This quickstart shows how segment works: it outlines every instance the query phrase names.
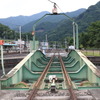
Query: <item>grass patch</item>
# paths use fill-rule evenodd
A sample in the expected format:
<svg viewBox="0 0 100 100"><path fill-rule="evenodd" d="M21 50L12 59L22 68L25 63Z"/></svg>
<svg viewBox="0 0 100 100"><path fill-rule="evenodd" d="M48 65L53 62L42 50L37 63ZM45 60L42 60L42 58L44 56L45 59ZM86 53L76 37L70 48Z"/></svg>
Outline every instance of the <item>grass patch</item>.
<svg viewBox="0 0 100 100"><path fill-rule="evenodd" d="M100 56L100 50L81 50L82 53L86 56Z"/></svg>

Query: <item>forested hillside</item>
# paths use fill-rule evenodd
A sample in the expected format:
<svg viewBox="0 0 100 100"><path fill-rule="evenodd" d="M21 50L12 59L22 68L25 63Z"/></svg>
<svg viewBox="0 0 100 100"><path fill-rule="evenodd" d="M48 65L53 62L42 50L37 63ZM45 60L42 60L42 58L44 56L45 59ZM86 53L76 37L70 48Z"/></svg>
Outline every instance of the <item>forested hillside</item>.
<svg viewBox="0 0 100 100"><path fill-rule="evenodd" d="M79 15L76 19L76 21L79 25L79 32L82 32L83 31L93 22L100 20L100 1L95 5L93 5L88 8L85 12Z"/></svg>
<svg viewBox="0 0 100 100"><path fill-rule="evenodd" d="M98 21L91 23L91 24L87 29L86 31L80 34L80 47L83 48L100 48L100 21Z"/></svg>
<svg viewBox="0 0 100 100"><path fill-rule="evenodd" d="M0 24L0 39L7 40L18 40L19 38L19 32L17 32L9 28L9 27L2 24ZM22 33L21 36L22 36L22 40L26 40L26 36L28 36L29 40L32 40L32 34L30 33Z"/></svg>
<svg viewBox="0 0 100 100"><path fill-rule="evenodd" d="M7 39L5 38L11 39L15 37L14 35L14 31L12 30L7 26L0 24L0 38L3 39Z"/></svg>

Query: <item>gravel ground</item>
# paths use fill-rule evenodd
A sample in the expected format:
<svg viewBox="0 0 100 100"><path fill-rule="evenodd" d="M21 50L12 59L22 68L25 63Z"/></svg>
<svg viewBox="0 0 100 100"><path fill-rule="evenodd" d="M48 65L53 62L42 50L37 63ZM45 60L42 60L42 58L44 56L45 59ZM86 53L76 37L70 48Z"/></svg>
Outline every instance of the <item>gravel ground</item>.
<svg viewBox="0 0 100 100"><path fill-rule="evenodd" d="M43 90L41 91L42 90L38 91L38 92L35 98L33 99L36 100L70 100L69 97L70 99L70 95L68 90L60 90L56 93L52 93L48 91ZM1 96L0 100L27 100L27 97L30 95L31 91L23 90L25 91L13 90L1 90L0 93L0 98ZM78 98L81 98L79 99L77 100L94 100L91 95L88 90L75 90L75 93Z"/></svg>

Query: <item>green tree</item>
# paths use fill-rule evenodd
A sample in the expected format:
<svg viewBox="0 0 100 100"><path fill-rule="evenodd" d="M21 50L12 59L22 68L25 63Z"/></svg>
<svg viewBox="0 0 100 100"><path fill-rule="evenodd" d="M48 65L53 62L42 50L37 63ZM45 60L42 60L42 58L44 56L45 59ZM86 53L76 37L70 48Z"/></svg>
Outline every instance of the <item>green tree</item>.
<svg viewBox="0 0 100 100"><path fill-rule="evenodd" d="M93 22L87 29L86 32L82 33L81 32L80 39L80 44L84 45L82 46L86 48L88 48L86 47L95 48L100 48L100 44L99 46L100 40L100 21L95 21L97 22Z"/></svg>

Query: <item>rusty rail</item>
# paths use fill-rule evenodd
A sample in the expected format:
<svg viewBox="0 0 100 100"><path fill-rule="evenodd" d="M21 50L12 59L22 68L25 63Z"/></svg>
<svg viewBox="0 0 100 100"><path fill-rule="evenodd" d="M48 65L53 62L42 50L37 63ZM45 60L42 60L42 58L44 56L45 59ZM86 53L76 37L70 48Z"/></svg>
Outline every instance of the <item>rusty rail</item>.
<svg viewBox="0 0 100 100"><path fill-rule="evenodd" d="M44 70L39 78L35 84L32 91L30 95L29 95L27 100L34 100L36 94L39 89L40 86L44 77L47 73L50 66L54 57L55 56L52 56Z"/></svg>
<svg viewBox="0 0 100 100"><path fill-rule="evenodd" d="M77 98L73 90L73 89L70 77L69 78L68 72L67 72L65 67L64 64L64 63L61 56L59 54L59 57L61 65L65 78L67 82L68 87L70 94L70 99L73 100L77 100Z"/></svg>

